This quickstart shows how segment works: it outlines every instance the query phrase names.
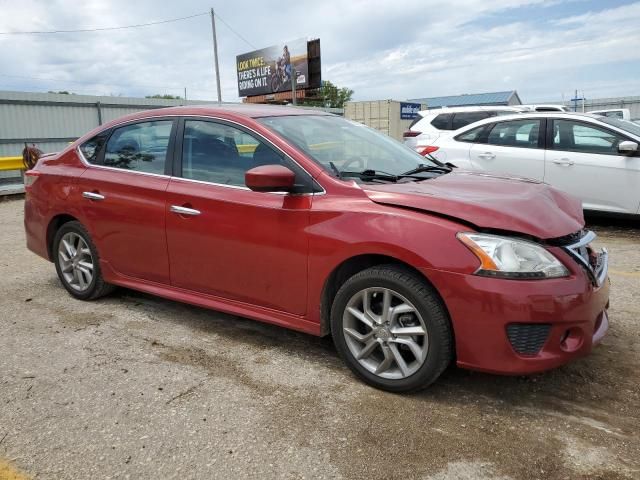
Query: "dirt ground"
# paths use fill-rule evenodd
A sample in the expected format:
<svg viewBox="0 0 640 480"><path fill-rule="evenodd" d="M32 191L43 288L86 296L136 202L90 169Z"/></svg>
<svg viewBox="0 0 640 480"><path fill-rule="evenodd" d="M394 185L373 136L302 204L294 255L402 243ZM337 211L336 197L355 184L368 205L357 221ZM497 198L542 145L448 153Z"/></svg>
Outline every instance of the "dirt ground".
<svg viewBox="0 0 640 480"><path fill-rule="evenodd" d="M497 377L451 368L434 386L422 393L402 396L377 391L357 381L341 363L330 341L125 290L90 304L71 299L58 282L53 265L26 250L22 222L22 199L0 201L0 465L42 479L129 478L135 479L214 478L521 479L640 478L640 223L595 220L592 226L611 253L611 329L604 341L589 357L549 373L527 378Z"/></svg>

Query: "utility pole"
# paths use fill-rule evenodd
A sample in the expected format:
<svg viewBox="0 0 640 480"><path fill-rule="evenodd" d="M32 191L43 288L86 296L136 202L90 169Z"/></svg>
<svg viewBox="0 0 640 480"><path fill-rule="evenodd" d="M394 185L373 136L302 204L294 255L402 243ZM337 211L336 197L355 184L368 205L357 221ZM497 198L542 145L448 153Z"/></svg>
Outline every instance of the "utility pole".
<svg viewBox="0 0 640 480"><path fill-rule="evenodd" d="M571 99L571 103L572 101L574 105L574 112L577 112L578 110L578 102L581 101L583 102L583 113L584 111L584 103L586 99L584 97L584 92L583 95L580 99L578 96L578 93L576 88L574 98Z"/></svg>
<svg viewBox="0 0 640 480"><path fill-rule="evenodd" d="M217 89L217 97L219 105L222 102L221 97L221 90L219 70L218 57L217 38L216 34L215 19L214 9L211 7L211 18L213 39L214 57L215 70Z"/></svg>

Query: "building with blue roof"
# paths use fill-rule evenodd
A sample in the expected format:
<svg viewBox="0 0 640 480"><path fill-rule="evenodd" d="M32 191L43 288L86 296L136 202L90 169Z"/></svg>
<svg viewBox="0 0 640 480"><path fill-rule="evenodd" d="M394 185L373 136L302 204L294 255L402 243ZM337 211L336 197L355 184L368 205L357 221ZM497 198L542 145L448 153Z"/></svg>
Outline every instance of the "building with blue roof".
<svg viewBox="0 0 640 480"><path fill-rule="evenodd" d="M502 106L521 105L522 103L517 91L513 91L491 92L487 93L469 94L424 98L418 98L407 100L411 102L426 104L429 109L447 107L474 106Z"/></svg>

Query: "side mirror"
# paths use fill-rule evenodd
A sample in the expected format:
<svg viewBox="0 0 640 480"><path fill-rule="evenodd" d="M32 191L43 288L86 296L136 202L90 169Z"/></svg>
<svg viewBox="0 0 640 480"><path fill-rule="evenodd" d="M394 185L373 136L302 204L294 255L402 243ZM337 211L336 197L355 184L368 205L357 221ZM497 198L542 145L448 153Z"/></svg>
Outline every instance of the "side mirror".
<svg viewBox="0 0 640 480"><path fill-rule="evenodd" d="M281 165L274 164L255 167L245 172L245 183L247 187L254 191L261 192L289 192L293 189L295 182L295 173L289 169Z"/></svg>
<svg viewBox="0 0 640 480"><path fill-rule="evenodd" d="M619 153L624 154L630 155L636 153L638 150L638 143L630 141L623 141L619 143L618 148Z"/></svg>

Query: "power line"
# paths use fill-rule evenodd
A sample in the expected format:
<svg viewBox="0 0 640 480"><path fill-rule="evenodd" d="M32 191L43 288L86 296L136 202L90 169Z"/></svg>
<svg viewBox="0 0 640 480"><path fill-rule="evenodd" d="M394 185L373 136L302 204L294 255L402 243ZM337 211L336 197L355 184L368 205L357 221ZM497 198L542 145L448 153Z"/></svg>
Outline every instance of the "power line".
<svg viewBox="0 0 640 480"><path fill-rule="evenodd" d="M4 32L0 32L0 35L18 35L41 34L75 33L79 33L103 31L119 30L126 29L143 27L162 24L170 23L189 19L202 16L209 15L209 11L188 16L153 22L123 26L110 27L90 28L71 30L34 31L24 31Z"/></svg>
<svg viewBox="0 0 640 480"><path fill-rule="evenodd" d="M239 33L228 24L219 14L215 13L215 17L216 17L232 32L242 40L254 49L258 49L255 46Z"/></svg>

